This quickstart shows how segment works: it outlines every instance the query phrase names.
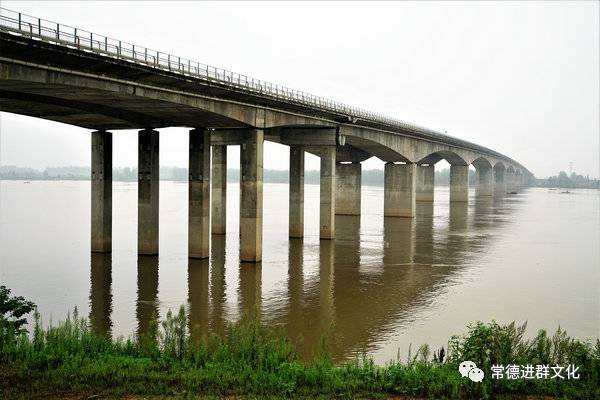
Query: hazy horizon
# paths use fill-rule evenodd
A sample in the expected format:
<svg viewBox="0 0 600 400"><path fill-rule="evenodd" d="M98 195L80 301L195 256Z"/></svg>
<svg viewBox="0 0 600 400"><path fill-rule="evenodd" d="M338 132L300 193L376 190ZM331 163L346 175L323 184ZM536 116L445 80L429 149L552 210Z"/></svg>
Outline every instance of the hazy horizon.
<svg viewBox="0 0 600 400"><path fill-rule="evenodd" d="M51 165L40 168L36 168L29 165L1 164L0 168L5 167L11 167L27 169L29 168L38 171L42 172L46 170L65 168L83 168L90 169L92 164L80 165ZM436 172L448 171L450 166L443 160L436 165ZM376 167L378 166L368 168L363 165L362 172L375 171L383 172L384 171L383 167ZM124 165L114 166L113 164L113 170L126 168L137 169L138 165ZM558 170L552 175L542 177L540 176L535 176L539 179L544 179L552 176L556 176L561 172L571 174L568 170L562 169L564 170ZM278 171L285 172L289 171L289 168L266 168L265 166L264 171ZM187 166L170 165L162 165L161 163L160 168L182 168L187 169ZM227 170L240 170L239 164L233 165L229 162ZM305 168L305 172L318 172L321 168ZM580 173L575 170L571 172L577 175L587 176L587 174ZM470 170L474 172L475 168L470 164ZM589 175L589 179L599 179L590 175Z"/></svg>

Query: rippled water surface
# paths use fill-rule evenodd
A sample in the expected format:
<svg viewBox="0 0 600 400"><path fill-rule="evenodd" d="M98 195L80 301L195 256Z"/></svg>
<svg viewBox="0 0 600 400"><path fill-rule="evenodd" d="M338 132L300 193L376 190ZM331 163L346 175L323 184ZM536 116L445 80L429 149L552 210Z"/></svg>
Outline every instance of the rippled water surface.
<svg viewBox="0 0 600 400"><path fill-rule="evenodd" d="M444 345L451 334L464 332L467 323L477 320L528 321L530 334L539 328L555 329L559 325L578 337L600 337L600 197L598 191L575 190L569 195L543 189L529 189L515 196L481 200L471 196L468 204L449 204L447 188L436 188L435 203L418 203L416 219L383 218L383 188L363 187L361 217L336 216L336 241L318 241L318 186L305 186L305 240L287 240L288 186L283 184L264 184L264 259L260 265L238 263L238 184L228 184L228 235L211 237L211 260L187 260L187 184L161 181L160 194L160 257L136 257L137 184L115 183L113 191L113 255L91 255L89 249L90 213L90 182L0 182L0 283L38 304L44 321L61 319L75 306L90 317L96 329L126 336L147 328L151 318L183 304L189 308L191 325L201 332L221 329L229 321L235 321L248 310L256 310L264 323L283 328L293 337L301 354L308 355L318 347L321 336L327 335L333 357L339 361L365 352L381 363L406 352L410 344Z"/></svg>

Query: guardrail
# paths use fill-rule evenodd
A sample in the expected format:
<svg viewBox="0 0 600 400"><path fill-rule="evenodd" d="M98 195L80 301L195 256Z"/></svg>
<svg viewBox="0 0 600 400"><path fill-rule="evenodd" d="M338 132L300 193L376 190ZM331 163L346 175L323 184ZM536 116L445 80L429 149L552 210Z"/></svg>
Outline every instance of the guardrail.
<svg viewBox="0 0 600 400"><path fill-rule="evenodd" d="M0 8L0 30L37 40L61 45L126 61L231 87L235 89L324 111L344 115L352 122L360 120L425 134L435 139L452 141L458 145L480 150L510 160L506 156L485 147L439 132L377 113L258 79L224 69L211 66L102 35L81 29L39 18L4 8Z"/></svg>

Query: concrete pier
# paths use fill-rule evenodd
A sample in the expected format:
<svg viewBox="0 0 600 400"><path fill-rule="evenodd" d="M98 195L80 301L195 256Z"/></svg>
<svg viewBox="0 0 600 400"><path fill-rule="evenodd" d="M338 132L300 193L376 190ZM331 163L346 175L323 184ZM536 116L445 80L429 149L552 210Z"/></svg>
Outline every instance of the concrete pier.
<svg viewBox="0 0 600 400"><path fill-rule="evenodd" d="M226 207L227 165L227 146L223 145L221 146L212 146L212 185L211 214L212 222L211 226L212 234L226 234Z"/></svg>
<svg viewBox="0 0 600 400"><path fill-rule="evenodd" d="M417 173L416 186L416 201L421 201L434 202L434 192L435 170L434 165L418 165L416 168Z"/></svg>
<svg viewBox="0 0 600 400"><path fill-rule="evenodd" d="M157 255L159 248L159 132L151 129L140 130L138 136L138 254L143 255Z"/></svg>
<svg viewBox="0 0 600 400"><path fill-rule="evenodd" d="M516 173L515 176L515 185L516 191L520 191L523 187L523 175L519 173Z"/></svg>
<svg viewBox="0 0 600 400"><path fill-rule="evenodd" d="M91 180L91 251L100 253L111 252L112 240L112 133L104 131L96 131L92 133Z"/></svg>
<svg viewBox="0 0 600 400"><path fill-rule="evenodd" d="M189 203L188 210L188 258L209 258L210 194L210 132L202 128L196 128L189 131L189 182L188 199Z"/></svg>
<svg viewBox="0 0 600 400"><path fill-rule="evenodd" d="M450 170L450 202L468 202L468 194L469 184L468 180L469 172L469 165L451 165Z"/></svg>
<svg viewBox="0 0 600 400"><path fill-rule="evenodd" d="M476 184L475 191L477 197L493 196L494 184L493 171L491 166L478 166L476 169Z"/></svg>
<svg viewBox="0 0 600 400"><path fill-rule="evenodd" d="M336 189L335 214L342 215L361 215L361 166L360 162L354 162L352 163L336 163Z"/></svg>
<svg viewBox="0 0 600 400"><path fill-rule="evenodd" d="M504 176L506 191L508 193L517 191L516 190L515 180L516 176L513 171L506 171Z"/></svg>
<svg viewBox="0 0 600 400"><path fill-rule="evenodd" d="M416 164L396 164L389 162L385 164L384 175L384 217L409 217L411 218L415 216L416 200Z"/></svg>
<svg viewBox="0 0 600 400"><path fill-rule="evenodd" d="M495 168L493 169L494 173L494 193L495 195L499 195L501 196L506 194L505 170L506 169L500 168Z"/></svg>
<svg viewBox="0 0 600 400"><path fill-rule="evenodd" d="M263 156L264 134L263 130L255 129L249 129L243 132L240 150L240 258L241 262L259 262L262 258L263 200Z"/></svg>
<svg viewBox="0 0 600 400"><path fill-rule="evenodd" d="M304 235L304 164L305 156L303 146L299 145L290 145L290 152L289 187L289 238L302 238Z"/></svg>
<svg viewBox="0 0 600 400"><path fill-rule="evenodd" d="M335 216L336 198L335 194L336 190L336 146L321 146L320 153L321 158L320 163L320 239L335 239Z"/></svg>

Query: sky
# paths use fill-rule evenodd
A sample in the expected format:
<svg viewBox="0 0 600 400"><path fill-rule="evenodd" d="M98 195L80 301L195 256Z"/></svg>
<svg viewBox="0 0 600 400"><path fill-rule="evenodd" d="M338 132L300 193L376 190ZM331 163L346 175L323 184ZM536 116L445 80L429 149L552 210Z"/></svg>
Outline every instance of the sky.
<svg viewBox="0 0 600 400"><path fill-rule="evenodd" d="M0 6L112 37L383 113L489 147L519 161L538 177L554 176L561 170L569 171L569 162L575 172L597 178L600 171L600 123L599 2L583 2L370 2L219 2L33 2L0 0ZM7 113L0 113L0 163L41 168L49 166L90 165L90 130ZM161 165L187 166L187 128L161 129ZM114 166L133 166L137 164L136 131L118 131L114 136ZM266 143L264 168L288 169L288 148L282 145ZM238 167L239 149L230 145L229 167ZM319 169L318 157L307 156L306 169ZM375 158L363 162L363 168L379 168L384 164Z"/></svg>

